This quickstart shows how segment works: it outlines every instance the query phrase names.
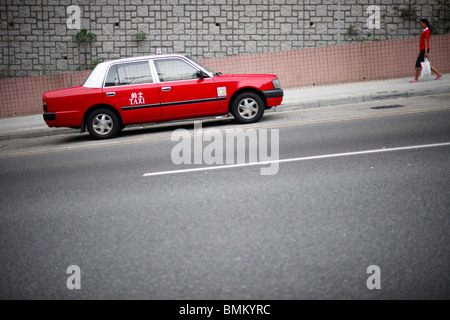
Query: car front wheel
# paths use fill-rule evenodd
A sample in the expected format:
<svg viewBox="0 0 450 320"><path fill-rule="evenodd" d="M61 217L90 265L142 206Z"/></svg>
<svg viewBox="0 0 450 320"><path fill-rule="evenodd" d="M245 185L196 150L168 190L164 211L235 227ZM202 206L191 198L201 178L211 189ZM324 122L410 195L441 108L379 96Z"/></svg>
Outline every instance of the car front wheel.
<svg viewBox="0 0 450 320"><path fill-rule="evenodd" d="M87 124L87 128L91 136L95 139L109 139L115 137L119 133L120 129L120 122L118 118L114 112L110 110L106 109L97 109L89 114Z"/></svg>
<svg viewBox="0 0 450 320"><path fill-rule="evenodd" d="M257 94L253 92L245 92L238 95L234 100L231 108L231 112L236 120L240 123L251 123L256 122L260 120L264 113L264 103L261 97Z"/></svg>

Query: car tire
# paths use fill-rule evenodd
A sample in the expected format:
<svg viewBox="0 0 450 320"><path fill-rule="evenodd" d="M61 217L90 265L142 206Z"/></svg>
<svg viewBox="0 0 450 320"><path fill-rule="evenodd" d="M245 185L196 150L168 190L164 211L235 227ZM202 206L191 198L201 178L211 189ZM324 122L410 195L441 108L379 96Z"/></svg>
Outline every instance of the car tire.
<svg viewBox="0 0 450 320"><path fill-rule="evenodd" d="M87 122L87 128L91 136L95 139L109 139L115 137L120 132L121 124L116 114L112 111L108 109L101 108L93 111L89 114Z"/></svg>
<svg viewBox="0 0 450 320"><path fill-rule="evenodd" d="M265 107L263 99L257 94L253 92L243 92L235 97L232 103L231 108L231 112L237 122L242 123L253 123L259 121L263 115Z"/></svg>

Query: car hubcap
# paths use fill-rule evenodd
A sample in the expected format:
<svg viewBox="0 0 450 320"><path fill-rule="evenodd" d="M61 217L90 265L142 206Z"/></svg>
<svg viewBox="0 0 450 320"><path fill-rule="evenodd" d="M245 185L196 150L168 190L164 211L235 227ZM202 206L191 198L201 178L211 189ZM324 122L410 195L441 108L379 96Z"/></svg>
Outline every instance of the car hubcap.
<svg viewBox="0 0 450 320"><path fill-rule="evenodd" d="M104 135L108 134L112 130L113 126L113 122L110 116L106 114L99 114L94 118L93 123L93 128L97 134Z"/></svg>
<svg viewBox="0 0 450 320"><path fill-rule="evenodd" d="M258 104L254 99L250 98L244 98L239 104L239 108L238 108L240 116L241 116L246 119L250 119L256 116L256 115L258 111Z"/></svg>

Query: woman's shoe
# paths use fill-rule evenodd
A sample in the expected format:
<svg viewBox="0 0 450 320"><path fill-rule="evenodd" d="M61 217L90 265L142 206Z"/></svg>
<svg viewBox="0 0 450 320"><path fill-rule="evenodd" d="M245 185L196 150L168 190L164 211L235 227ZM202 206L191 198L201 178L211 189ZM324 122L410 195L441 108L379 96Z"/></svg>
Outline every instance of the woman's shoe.
<svg viewBox="0 0 450 320"><path fill-rule="evenodd" d="M444 74L442 74L438 75L435 79L435 80L439 80L443 75Z"/></svg>
<svg viewBox="0 0 450 320"><path fill-rule="evenodd" d="M415 83L419 81L415 79L414 79L409 82L410 83Z"/></svg>

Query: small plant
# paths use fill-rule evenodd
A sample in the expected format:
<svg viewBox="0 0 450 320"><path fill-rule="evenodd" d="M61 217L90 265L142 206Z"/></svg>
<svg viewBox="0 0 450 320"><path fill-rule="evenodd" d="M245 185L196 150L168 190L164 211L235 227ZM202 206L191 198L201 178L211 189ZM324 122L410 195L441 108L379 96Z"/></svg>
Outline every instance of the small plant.
<svg viewBox="0 0 450 320"><path fill-rule="evenodd" d="M359 42L375 41L379 41L379 39L375 39L375 34L373 34L369 32L367 35L367 37L363 37L357 36L356 40Z"/></svg>
<svg viewBox="0 0 450 320"><path fill-rule="evenodd" d="M418 18L417 12L415 7L416 3L416 2L407 5L407 8L403 9L401 9L397 6L394 7L394 9L398 11L400 16L404 19L407 20L417 20Z"/></svg>
<svg viewBox="0 0 450 320"><path fill-rule="evenodd" d="M16 72L10 73L12 72L2 71L1 71L0 75L0 79L4 79L17 77L16 76Z"/></svg>
<svg viewBox="0 0 450 320"><path fill-rule="evenodd" d="M146 36L147 36L145 32L139 31L141 32L139 32L133 36L134 40L138 41L142 41L146 40Z"/></svg>
<svg viewBox="0 0 450 320"><path fill-rule="evenodd" d="M357 40L359 35L359 31L352 25L348 25L350 26L347 29L347 36L350 37L350 41Z"/></svg>
<svg viewBox="0 0 450 320"><path fill-rule="evenodd" d="M366 41L377 41L377 39L375 39L375 33L372 34L370 31L367 35L367 37L363 40Z"/></svg>
<svg viewBox="0 0 450 320"><path fill-rule="evenodd" d="M445 34L450 32L450 25L448 25L450 21L450 0L437 0L438 6L439 4L438 9L437 18L432 18L431 21L433 27L432 29L432 33L435 34Z"/></svg>
<svg viewBox="0 0 450 320"><path fill-rule="evenodd" d="M357 36L359 33L353 25L350 25L347 30L347 34L350 36Z"/></svg>
<svg viewBox="0 0 450 320"><path fill-rule="evenodd" d="M93 70L100 62L101 64L101 60L97 59L96 59L94 60L93 60L90 66L90 70Z"/></svg>
<svg viewBox="0 0 450 320"><path fill-rule="evenodd" d="M444 22L438 19L434 18L433 17L431 23L433 27L431 32L433 33L431 34L445 34L450 33L450 26L445 26L446 22L444 20Z"/></svg>
<svg viewBox="0 0 450 320"><path fill-rule="evenodd" d="M85 66L86 70L88 70L87 55L87 43L89 43L94 41L98 38L97 37L95 34L88 31L86 30L88 29L83 29L75 35L76 42L83 43L84 48L85 62Z"/></svg>
<svg viewBox="0 0 450 320"><path fill-rule="evenodd" d="M386 40L389 40L387 25L386 20L386 16L387 15L383 14L382 17L385 29L385 34Z"/></svg>

